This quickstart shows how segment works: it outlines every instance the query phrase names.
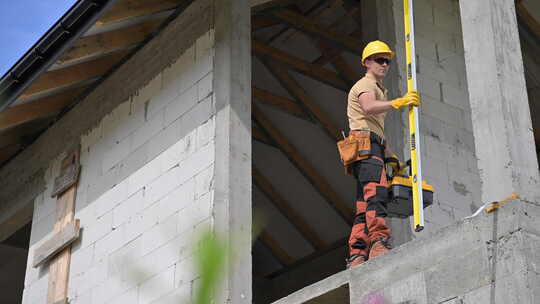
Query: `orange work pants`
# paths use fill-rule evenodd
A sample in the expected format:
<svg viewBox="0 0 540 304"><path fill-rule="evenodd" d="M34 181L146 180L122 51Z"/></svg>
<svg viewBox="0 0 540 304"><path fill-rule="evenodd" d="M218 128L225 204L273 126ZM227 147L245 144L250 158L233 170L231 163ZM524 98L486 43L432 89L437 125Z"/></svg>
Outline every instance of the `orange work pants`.
<svg viewBox="0 0 540 304"><path fill-rule="evenodd" d="M372 243L380 239L389 240L391 232L385 220L387 215L386 206L388 199L388 195L387 188L388 184L383 160L379 157L375 156L369 158L358 162L354 164L354 173L357 180L356 214L349 240L349 250L350 256L357 255L361 255L368 257L370 247Z"/></svg>

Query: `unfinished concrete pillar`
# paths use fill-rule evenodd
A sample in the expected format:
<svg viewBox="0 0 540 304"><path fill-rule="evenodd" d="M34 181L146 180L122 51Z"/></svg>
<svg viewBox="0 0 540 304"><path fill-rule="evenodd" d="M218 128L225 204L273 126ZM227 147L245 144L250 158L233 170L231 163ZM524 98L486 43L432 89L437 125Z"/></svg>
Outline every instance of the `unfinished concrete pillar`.
<svg viewBox="0 0 540 304"><path fill-rule="evenodd" d="M484 202L499 200L514 192L519 194L525 199L531 201L539 201L539 175L526 87L514 2L513 0L492 1L488 0L476 0L474 1L460 1L461 16L467 75L476 151L480 175L482 182L482 198Z"/></svg>
<svg viewBox="0 0 540 304"><path fill-rule="evenodd" d="M215 230L217 235L229 239L229 251L226 276L221 287L222 292L215 303L252 303L251 286L252 269L251 264L251 144L251 62L250 9L249 0L213 0L215 37L214 77L213 82L215 99L214 103L216 114L215 176L215 195L214 200Z"/></svg>

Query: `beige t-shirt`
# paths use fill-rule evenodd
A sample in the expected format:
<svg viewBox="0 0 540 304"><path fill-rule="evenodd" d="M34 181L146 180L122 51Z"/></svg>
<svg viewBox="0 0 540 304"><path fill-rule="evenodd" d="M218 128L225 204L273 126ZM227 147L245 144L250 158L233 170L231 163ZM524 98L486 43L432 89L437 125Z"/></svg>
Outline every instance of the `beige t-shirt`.
<svg viewBox="0 0 540 304"><path fill-rule="evenodd" d="M371 92L375 93L376 100L387 101L387 91L380 83L378 84L375 78L371 74L366 74L363 78L356 82L356 83L351 89L348 96L347 116L349 120L349 126L350 130L369 130L374 132L384 138L384 122L386 113L384 113L373 115L366 115L363 111L359 103L359 97L362 93Z"/></svg>

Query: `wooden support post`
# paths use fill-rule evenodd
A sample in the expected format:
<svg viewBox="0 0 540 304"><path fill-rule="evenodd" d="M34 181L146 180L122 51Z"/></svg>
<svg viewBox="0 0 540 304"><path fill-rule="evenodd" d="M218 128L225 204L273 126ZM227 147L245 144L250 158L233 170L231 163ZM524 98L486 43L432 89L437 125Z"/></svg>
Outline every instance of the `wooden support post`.
<svg viewBox="0 0 540 304"><path fill-rule="evenodd" d="M56 235L64 233L71 227L78 237L78 221L74 220L75 204L75 199L77 186L77 182L80 170L79 159L79 148L77 148L66 157L62 162L60 175L55 181L55 186L53 190L53 196L57 196L56 209L56 221L53 230ZM49 265L49 276L47 304L54 304L67 303L68 282L71 254L71 247L63 242L57 242L56 245L64 248L60 250L50 247L46 248L40 247L35 251L50 252L56 253L50 260ZM76 237L69 237L71 243ZM45 243L51 244L53 241ZM72 233L65 233L70 235Z"/></svg>

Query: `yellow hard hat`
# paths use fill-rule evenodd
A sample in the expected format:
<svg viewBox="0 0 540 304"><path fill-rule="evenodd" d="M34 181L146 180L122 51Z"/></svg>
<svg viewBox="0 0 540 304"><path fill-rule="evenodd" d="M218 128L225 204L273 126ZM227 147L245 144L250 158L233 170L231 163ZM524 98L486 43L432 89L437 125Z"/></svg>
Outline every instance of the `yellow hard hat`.
<svg viewBox="0 0 540 304"><path fill-rule="evenodd" d="M395 54L386 43L385 43L381 41L377 40L375 41L369 42L364 49L362 53L362 64L364 64L365 60L369 57L375 54L390 54L390 55L392 59L395 55Z"/></svg>

